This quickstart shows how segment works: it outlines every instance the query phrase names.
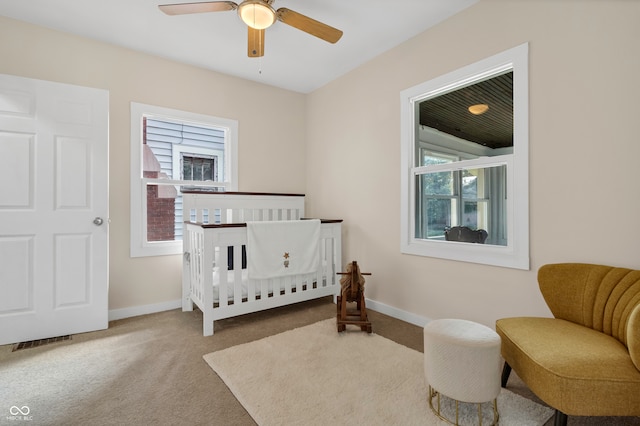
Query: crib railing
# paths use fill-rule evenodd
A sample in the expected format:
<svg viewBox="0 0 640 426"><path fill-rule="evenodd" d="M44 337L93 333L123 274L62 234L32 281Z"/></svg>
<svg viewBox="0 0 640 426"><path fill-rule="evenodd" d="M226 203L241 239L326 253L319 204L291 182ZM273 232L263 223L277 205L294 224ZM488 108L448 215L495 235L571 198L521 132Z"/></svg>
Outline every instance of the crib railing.
<svg viewBox="0 0 640 426"><path fill-rule="evenodd" d="M285 194L234 192L216 192L184 191L183 196L183 212L184 221L203 223L216 223L220 224L233 223L241 223L249 221L287 220L298 220L304 217L304 194Z"/></svg>

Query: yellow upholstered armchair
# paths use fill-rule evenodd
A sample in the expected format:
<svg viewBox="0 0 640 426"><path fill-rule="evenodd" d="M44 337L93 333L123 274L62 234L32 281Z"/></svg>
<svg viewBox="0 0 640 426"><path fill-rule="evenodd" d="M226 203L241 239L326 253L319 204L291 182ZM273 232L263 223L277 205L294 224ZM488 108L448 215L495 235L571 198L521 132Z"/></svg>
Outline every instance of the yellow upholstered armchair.
<svg viewBox="0 0 640 426"><path fill-rule="evenodd" d="M501 319L496 322L496 330L502 339L501 352L505 361L501 386L505 387L512 368L534 393L543 401L556 410L555 426L566 425L567 416L640 416L640 271L600 265L570 263L545 265L538 271L538 282L543 296L555 318L522 317Z"/></svg>

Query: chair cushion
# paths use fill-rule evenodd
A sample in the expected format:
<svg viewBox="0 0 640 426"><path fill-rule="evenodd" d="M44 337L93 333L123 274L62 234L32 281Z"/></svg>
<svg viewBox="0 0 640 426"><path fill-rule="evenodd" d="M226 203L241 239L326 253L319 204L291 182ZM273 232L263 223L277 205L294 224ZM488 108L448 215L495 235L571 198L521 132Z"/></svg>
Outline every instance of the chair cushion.
<svg viewBox="0 0 640 426"><path fill-rule="evenodd" d="M618 339L592 329L566 320L550 318L518 317L501 319L496 322L496 330L502 340L502 356L536 395L546 403L568 415L597 416L640 416L640 372L634 364L626 347Z"/></svg>

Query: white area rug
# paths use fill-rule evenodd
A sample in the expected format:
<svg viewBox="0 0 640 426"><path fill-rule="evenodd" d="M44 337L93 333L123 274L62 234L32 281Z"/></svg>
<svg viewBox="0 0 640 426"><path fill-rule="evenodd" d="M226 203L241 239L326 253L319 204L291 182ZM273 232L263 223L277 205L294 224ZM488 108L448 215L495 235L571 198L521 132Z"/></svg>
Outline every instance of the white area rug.
<svg viewBox="0 0 640 426"><path fill-rule="evenodd" d="M329 319L307 326L205 355L204 359L223 380L252 417L260 425L445 425L429 409L427 399L427 387L424 380L423 354L375 334L349 330L337 334L335 319ZM552 410L503 389L498 399L501 425L542 425L553 415ZM477 405L471 405L467 411L470 419L462 418L461 424L477 423Z"/></svg>

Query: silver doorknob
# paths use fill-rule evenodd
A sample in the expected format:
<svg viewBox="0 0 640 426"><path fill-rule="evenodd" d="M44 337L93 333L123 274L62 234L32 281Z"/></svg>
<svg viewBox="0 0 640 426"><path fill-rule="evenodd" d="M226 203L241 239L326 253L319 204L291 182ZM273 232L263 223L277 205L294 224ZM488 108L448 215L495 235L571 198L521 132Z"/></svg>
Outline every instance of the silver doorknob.
<svg viewBox="0 0 640 426"><path fill-rule="evenodd" d="M104 222L102 218L98 217L96 217L93 221L93 223L97 226L101 226L103 223Z"/></svg>

